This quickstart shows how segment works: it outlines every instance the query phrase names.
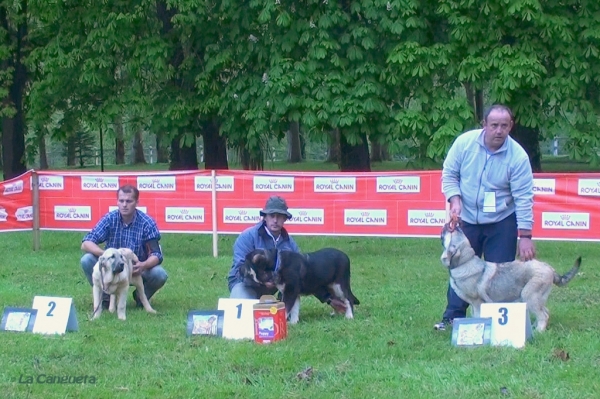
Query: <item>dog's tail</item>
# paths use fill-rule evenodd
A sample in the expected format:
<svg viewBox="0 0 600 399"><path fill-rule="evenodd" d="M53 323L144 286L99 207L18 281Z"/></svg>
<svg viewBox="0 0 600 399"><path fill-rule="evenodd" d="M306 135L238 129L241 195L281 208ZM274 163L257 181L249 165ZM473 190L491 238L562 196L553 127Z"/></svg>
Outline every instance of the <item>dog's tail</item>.
<svg viewBox="0 0 600 399"><path fill-rule="evenodd" d="M555 272L554 277L554 284L558 286L564 286L572 280L574 276L578 273L581 263L581 256L579 256L576 260L574 265L571 270L569 270L566 274L562 276Z"/></svg>
<svg viewBox="0 0 600 399"><path fill-rule="evenodd" d="M360 305L360 301L358 299L353 293L350 289L349 292L349 298L348 298L353 305Z"/></svg>

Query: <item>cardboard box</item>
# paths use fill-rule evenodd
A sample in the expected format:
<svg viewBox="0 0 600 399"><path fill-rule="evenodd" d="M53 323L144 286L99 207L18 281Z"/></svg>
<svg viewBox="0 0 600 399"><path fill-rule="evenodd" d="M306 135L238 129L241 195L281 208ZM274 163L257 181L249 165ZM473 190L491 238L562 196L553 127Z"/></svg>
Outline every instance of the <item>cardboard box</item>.
<svg viewBox="0 0 600 399"><path fill-rule="evenodd" d="M287 322L284 302L279 302L273 295L262 295L258 303L253 305L254 323L254 338L255 342L265 344L284 339L287 337Z"/></svg>

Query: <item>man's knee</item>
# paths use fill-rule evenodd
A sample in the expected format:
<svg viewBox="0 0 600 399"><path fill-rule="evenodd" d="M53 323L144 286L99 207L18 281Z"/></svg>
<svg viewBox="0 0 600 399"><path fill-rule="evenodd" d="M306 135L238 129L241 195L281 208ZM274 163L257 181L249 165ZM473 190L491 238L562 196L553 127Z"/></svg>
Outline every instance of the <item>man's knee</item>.
<svg viewBox="0 0 600 399"><path fill-rule="evenodd" d="M81 266L84 271L92 271L94 266L97 262L98 261L98 257L90 253L86 253L81 257L80 262Z"/></svg>
<svg viewBox="0 0 600 399"><path fill-rule="evenodd" d="M162 287L166 282L168 278L168 275L162 266L155 266L155 267L146 272L143 276L144 280L149 281L155 286Z"/></svg>
<svg viewBox="0 0 600 399"><path fill-rule="evenodd" d="M231 288L230 298L241 299L257 299L258 296L254 289L247 286L242 282L238 282Z"/></svg>

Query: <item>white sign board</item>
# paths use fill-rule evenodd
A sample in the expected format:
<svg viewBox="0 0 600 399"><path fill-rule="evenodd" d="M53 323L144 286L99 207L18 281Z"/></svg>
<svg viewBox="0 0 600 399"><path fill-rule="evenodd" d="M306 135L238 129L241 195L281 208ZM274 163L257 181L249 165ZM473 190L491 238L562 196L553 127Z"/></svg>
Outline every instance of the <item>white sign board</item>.
<svg viewBox="0 0 600 399"><path fill-rule="evenodd" d="M49 334L63 334L67 331L78 331L78 324L74 304L72 298L41 296L35 296L32 308L37 309L37 313L32 333Z"/></svg>
<svg viewBox="0 0 600 399"><path fill-rule="evenodd" d="M524 347L526 342L532 335L531 324L525 303L485 303L481 305L480 317L488 317L492 319L492 325L490 343L493 346L510 346L518 348Z"/></svg>
<svg viewBox="0 0 600 399"><path fill-rule="evenodd" d="M223 298L219 298L218 305L218 310L223 310L224 312L223 337L230 339L254 339L254 326L253 305L260 302L258 299L245 299Z"/></svg>

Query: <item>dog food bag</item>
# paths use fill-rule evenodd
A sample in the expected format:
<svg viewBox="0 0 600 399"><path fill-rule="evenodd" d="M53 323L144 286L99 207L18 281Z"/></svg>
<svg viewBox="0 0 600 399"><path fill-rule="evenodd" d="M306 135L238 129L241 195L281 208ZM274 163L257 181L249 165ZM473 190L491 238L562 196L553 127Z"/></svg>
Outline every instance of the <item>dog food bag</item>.
<svg viewBox="0 0 600 399"><path fill-rule="evenodd" d="M263 344L266 344L287 338L287 322L284 302L279 302L273 295L262 295L258 303L253 305L254 325L254 332L255 342Z"/></svg>

